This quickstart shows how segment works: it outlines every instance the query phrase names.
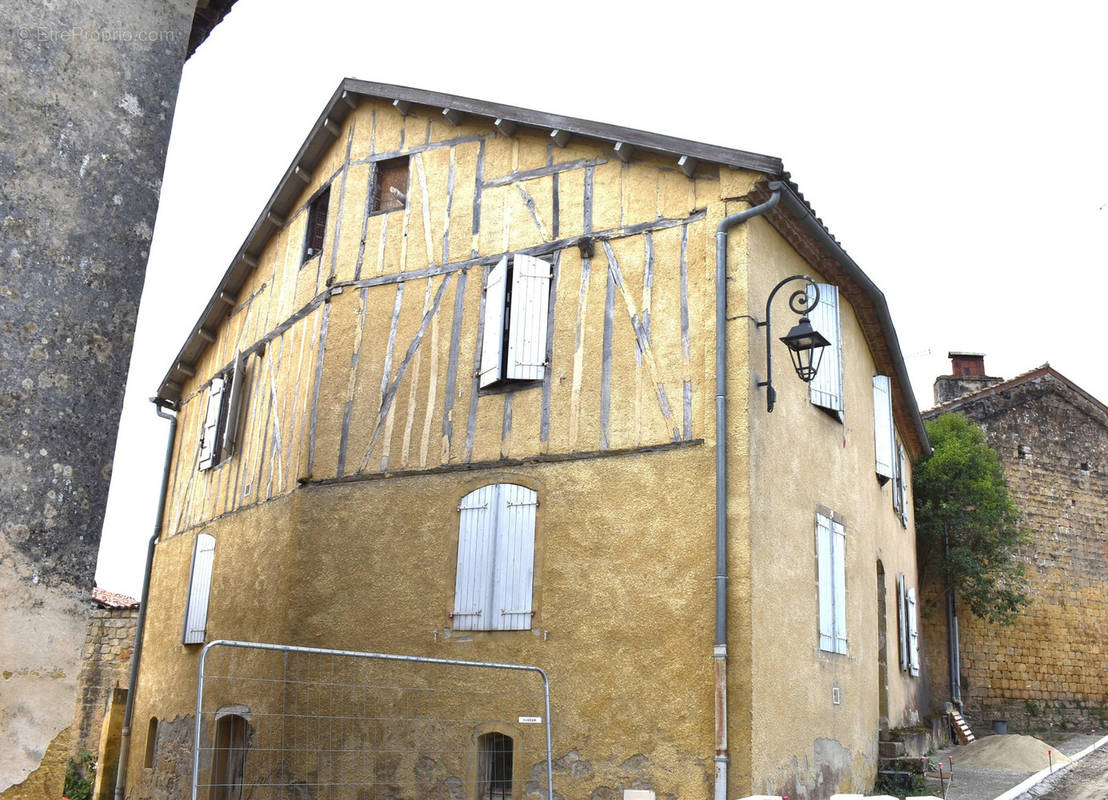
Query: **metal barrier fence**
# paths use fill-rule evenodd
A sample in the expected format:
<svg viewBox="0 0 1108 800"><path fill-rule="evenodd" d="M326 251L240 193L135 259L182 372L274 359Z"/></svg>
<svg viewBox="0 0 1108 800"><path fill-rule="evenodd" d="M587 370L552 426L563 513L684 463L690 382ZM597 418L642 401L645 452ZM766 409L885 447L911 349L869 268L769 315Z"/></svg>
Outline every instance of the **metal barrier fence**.
<svg viewBox="0 0 1108 800"><path fill-rule="evenodd" d="M405 800L425 797L446 800L508 800L532 794L552 798L549 682L539 667L219 640L205 645L200 657L192 770L192 800Z"/></svg>

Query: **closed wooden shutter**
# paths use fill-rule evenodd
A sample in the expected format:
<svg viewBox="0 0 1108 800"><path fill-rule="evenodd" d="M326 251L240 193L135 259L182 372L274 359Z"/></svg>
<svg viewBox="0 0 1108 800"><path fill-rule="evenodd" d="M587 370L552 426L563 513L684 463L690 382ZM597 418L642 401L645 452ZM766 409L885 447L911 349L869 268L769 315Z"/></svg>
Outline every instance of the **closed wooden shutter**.
<svg viewBox="0 0 1108 800"><path fill-rule="evenodd" d="M837 287L829 284L818 284L819 294L819 302L810 312L809 319L814 329L821 333L829 342L823 354L821 363L817 374L809 384L811 402L818 406L840 412L844 411L842 353L839 296ZM809 296L814 297L814 292L809 286Z"/></svg>
<svg viewBox="0 0 1108 800"><path fill-rule="evenodd" d="M908 657L908 639L906 605L907 599L904 574L899 572L897 582L898 633L900 661L901 670L906 672L909 668Z"/></svg>
<svg viewBox="0 0 1108 800"><path fill-rule="evenodd" d="M908 588L907 593L907 601L908 641L909 671L912 676L919 676L919 638L917 624L917 604L914 588Z"/></svg>
<svg viewBox="0 0 1108 800"><path fill-rule="evenodd" d="M819 645L821 650L834 651L834 614L833 553L831 520L821 514L816 514L816 521L818 573L817 577L819 604Z"/></svg>
<svg viewBox="0 0 1108 800"><path fill-rule="evenodd" d="M453 624L454 630L484 630L490 628L489 622L492 615L492 565L495 553L497 506L499 493L496 485L488 485L475 490L464 497L459 505L459 536Z"/></svg>
<svg viewBox="0 0 1108 800"><path fill-rule="evenodd" d="M237 432L246 375L246 356L241 356L235 359L231 380L230 391L222 439L222 458L230 458L234 453L234 449Z"/></svg>
<svg viewBox="0 0 1108 800"><path fill-rule="evenodd" d="M531 629L535 523L537 503L537 493L529 488L512 484L500 484L499 491L496 553L493 584L493 609L495 615L491 628L503 630Z"/></svg>
<svg viewBox="0 0 1108 800"><path fill-rule="evenodd" d="M199 469L204 470L210 468L216 461L219 445L218 438L224 388L224 379L216 376L212 381L209 393L206 417L200 443Z"/></svg>
<svg viewBox="0 0 1108 800"><path fill-rule="evenodd" d="M847 650L846 617L845 570L845 530L842 524L833 520L831 524L832 528L832 557L834 568L834 626L835 652L845 654Z"/></svg>
<svg viewBox="0 0 1108 800"><path fill-rule="evenodd" d="M893 478L895 471L894 459L896 454L894 424L892 412L891 383L889 376L878 375L873 377L874 425L876 473L886 478Z"/></svg>
<svg viewBox="0 0 1108 800"><path fill-rule="evenodd" d="M546 331L550 297L551 264L525 254L517 254L513 260L511 304L508 330L507 379L540 380L544 377L546 364Z"/></svg>
<svg viewBox="0 0 1108 800"><path fill-rule="evenodd" d="M489 273L485 296L483 336L480 370L479 387L485 387L501 379L504 318L507 284L507 256L501 258Z"/></svg>
<svg viewBox="0 0 1108 800"><path fill-rule="evenodd" d="M214 560L215 540L214 536L202 533L197 535L195 540L183 638L183 643L188 644L204 643L205 639L206 623L208 611L210 588Z"/></svg>

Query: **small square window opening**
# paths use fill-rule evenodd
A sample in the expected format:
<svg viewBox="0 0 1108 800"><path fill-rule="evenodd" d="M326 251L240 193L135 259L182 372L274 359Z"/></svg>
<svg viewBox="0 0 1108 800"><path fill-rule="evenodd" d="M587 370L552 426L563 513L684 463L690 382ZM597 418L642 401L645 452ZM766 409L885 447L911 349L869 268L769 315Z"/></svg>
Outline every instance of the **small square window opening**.
<svg viewBox="0 0 1108 800"><path fill-rule="evenodd" d="M370 213L380 213L403 209L406 205L409 180L409 158L405 156L375 163L374 197Z"/></svg>

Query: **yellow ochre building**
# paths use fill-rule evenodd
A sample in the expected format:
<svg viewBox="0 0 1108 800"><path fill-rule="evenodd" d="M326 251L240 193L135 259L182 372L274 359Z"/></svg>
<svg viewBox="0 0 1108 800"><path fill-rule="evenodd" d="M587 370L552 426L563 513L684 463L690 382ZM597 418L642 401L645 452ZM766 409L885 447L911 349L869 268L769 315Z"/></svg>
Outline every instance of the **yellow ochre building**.
<svg viewBox="0 0 1108 800"><path fill-rule="evenodd" d="M595 800L734 798L761 792L820 798L873 786L880 730L919 722L915 533L910 494L910 465L929 447L883 295L824 228L776 158L445 94L347 79L337 89L232 263L158 391L157 403L176 419L147 599L125 777L126 797L188 798L198 751L197 793L206 800L341 798L538 798L548 795ZM828 342L813 382L799 380L780 341L817 290L811 323ZM549 679L549 704L503 700L538 674L416 661L372 662L312 649L540 667ZM774 408L767 412L766 301L779 283L784 284L770 306ZM197 679L204 645L219 640L273 644L278 650L210 646L203 689ZM548 724L552 759L548 769L542 732Z"/></svg>

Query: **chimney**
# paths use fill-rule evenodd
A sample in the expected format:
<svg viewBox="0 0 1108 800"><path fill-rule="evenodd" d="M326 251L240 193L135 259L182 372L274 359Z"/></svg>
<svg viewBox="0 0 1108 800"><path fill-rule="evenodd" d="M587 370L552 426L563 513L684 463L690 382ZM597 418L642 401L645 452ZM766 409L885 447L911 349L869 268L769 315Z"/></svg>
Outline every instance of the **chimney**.
<svg viewBox="0 0 1108 800"><path fill-rule="evenodd" d="M934 385L934 396L937 406L942 404L1001 382L1003 378L987 376L984 365L984 353L949 352L948 356L952 363L952 374L936 378Z"/></svg>

